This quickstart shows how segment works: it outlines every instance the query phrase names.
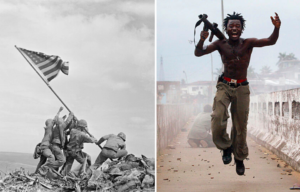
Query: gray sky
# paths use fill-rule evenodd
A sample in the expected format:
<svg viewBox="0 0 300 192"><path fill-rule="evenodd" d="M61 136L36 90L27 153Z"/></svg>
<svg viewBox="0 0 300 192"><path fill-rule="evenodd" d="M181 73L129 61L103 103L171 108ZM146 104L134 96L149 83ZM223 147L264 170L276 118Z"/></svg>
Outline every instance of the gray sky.
<svg viewBox="0 0 300 192"><path fill-rule="evenodd" d="M187 75L188 82L211 79L211 56L207 55L200 57L194 57L194 43L190 44L188 40L193 40L194 30L195 23L198 21L198 15L206 13L210 22L215 22L219 25L218 27L222 32L221 0L191 0L187 1L177 0L157 0L157 70L158 76L160 69L160 57L163 56L163 61L165 80L178 81L184 78L183 70ZM300 56L300 49L299 45L300 39L300 20L299 1L295 0L279 1L281 0L266 0L262 1L256 0L242 0L238 1L230 0L224 0L224 18L234 11L243 15L246 20L246 27L244 32L241 37L244 38L266 38L270 36L273 31L274 27L269 16L275 16L276 11L281 19L281 26L279 38L276 44L272 46L260 48L254 48L251 59L250 65L255 68L255 72L259 72L262 67L266 65L271 67L272 71L277 70L277 64L279 52L294 53L299 60ZM218 51L212 52L214 69L221 67L221 61ZM199 40L200 33L203 28L203 23L197 29L196 44ZM204 44L209 43L208 38ZM218 39L214 36L214 40Z"/></svg>
<svg viewBox="0 0 300 192"><path fill-rule="evenodd" d="M99 139L101 136L112 133L116 134L122 131L127 134L127 148L129 152L138 155L143 154L150 157L154 157L155 136L154 131L154 32L154 1L120 0L102 0L62 1L58 0L46 1L28 1L14 0L8 1L0 0L0 22L2 26L0 32L1 51L0 63L1 86L0 115L0 151L25 152L33 152L35 145L42 140L44 132L44 123L46 119L53 118L62 104L60 102L14 47L14 45L27 49L51 55L58 55L65 61L69 61L70 70L69 77L61 73L49 83L61 98L79 119L86 119L91 133ZM93 161L100 151L96 145L86 144L84 150L92 155ZM65 108L61 115L68 114Z"/></svg>

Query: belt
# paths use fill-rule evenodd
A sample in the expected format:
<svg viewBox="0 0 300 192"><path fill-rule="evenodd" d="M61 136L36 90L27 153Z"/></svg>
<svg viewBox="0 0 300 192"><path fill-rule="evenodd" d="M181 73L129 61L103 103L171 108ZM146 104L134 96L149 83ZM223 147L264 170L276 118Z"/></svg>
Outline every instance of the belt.
<svg viewBox="0 0 300 192"><path fill-rule="evenodd" d="M234 82L236 83L233 82L230 82L226 80L225 81L225 77L222 82L232 87L238 87L242 85L248 85L249 83L247 80L247 78L244 82L243 80L241 83Z"/></svg>
<svg viewBox="0 0 300 192"><path fill-rule="evenodd" d="M240 80L233 79L226 77L224 77L222 78L228 82L233 83L241 83L247 81L247 79L238 79Z"/></svg>
<svg viewBox="0 0 300 192"><path fill-rule="evenodd" d="M103 147L103 149L111 150L117 153L117 151L113 149L107 147Z"/></svg>

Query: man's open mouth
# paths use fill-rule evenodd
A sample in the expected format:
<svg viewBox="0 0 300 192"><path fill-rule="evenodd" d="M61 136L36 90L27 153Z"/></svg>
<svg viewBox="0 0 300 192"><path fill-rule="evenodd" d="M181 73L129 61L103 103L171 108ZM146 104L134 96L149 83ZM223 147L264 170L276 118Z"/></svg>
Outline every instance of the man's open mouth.
<svg viewBox="0 0 300 192"><path fill-rule="evenodd" d="M234 38L237 38L239 36L238 33L232 33L232 35L230 35Z"/></svg>

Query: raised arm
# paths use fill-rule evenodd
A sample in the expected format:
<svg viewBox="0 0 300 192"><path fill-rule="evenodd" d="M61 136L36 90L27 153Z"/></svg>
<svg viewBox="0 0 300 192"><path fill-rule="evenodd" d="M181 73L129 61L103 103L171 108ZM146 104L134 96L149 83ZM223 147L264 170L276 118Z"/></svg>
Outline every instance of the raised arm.
<svg viewBox="0 0 300 192"><path fill-rule="evenodd" d="M194 51L195 56L200 57L200 56L208 54L216 50L217 50L218 46L217 48L216 42L214 42L207 46L203 46L205 40L208 36L208 31L201 31L200 38L200 39L195 49L195 53Z"/></svg>
<svg viewBox="0 0 300 192"><path fill-rule="evenodd" d="M275 11L276 17L275 15L275 20L272 16L270 17L272 22L274 26L274 30L270 37L268 38L260 39L256 39L254 38L248 40L252 42L251 43L252 47L262 47L266 46L273 45L276 43L279 36L279 31L281 23L281 22L277 13Z"/></svg>

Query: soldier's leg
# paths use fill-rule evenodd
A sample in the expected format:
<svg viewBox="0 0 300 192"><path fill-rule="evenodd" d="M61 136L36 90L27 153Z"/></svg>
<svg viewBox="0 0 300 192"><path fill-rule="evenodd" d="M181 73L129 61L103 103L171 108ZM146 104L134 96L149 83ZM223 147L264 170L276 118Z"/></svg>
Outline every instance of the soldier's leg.
<svg viewBox="0 0 300 192"><path fill-rule="evenodd" d="M188 141L189 145L193 148L198 148L199 146L200 145L196 143L194 139L188 139Z"/></svg>
<svg viewBox="0 0 300 192"><path fill-rule="evenodd" d="M212 140L212 135L210 134L209 133L205 139L206 143L207 141L208 147L216 147Z"/></svg>
<svg viewBox="0 0 300 192"><path fill-rule="evenodd" d="M226 131L227 125L227 119L229 118L228 111L228 107L230 103L230 97L227 90L227 85L221 82L217 84L217 91L216 95L214 99L213 110L211 122L212 137L213 141L218 149L224 150L230 148L232 142L229 137L229 136Z"/></svg>
<svg viewBox="0 0 300 192"><path fill-rule="evenodd" d="M115 158L120 158L126 156L128 154L127 150L123 149L120 150L119 149L115 156Z"/></svg>
<svg viewBox="0 0 300 192"><path fill-rule="evenodd" d="M75 158L78 163L83 164L86 158L87 158L87 163L90 167L91 163L91 159L90 155L89 155L86 153L82 151L78 151L76 154L76 157Z"/></svg>
<svg viewBox="0 0 300 192"><path fill-rule="evenodd" d="M237 88L236 93L236 100L233 101L231 107L232 120L233 124L231 134L231 138L233 142L232 147L233 145L233 152L235 159L242 161L243 160L248 156L248 149L246 141L247 131L247 124L249 111L250 95L249 87L248 85L246 86L241 86Z"/></svg>
<svg viewBox="0 0 300 192"><path fill-rule="evenodd" d="M53 145L52 147L52 151L56 159L54 164L53 167L55 169L56 169L62 166L66 161L66 159L60 147L56 145Z"/></svg>
<svg viewBox="0 0 300 192"><path fill-rule="evenodd" d="M115 152L111 151L112 150L108 150L104 148L102 150L96 159L95 162L90 168L94 170L98 169L109 157L114 156Z"/></svg>
<svg viewBox="0 0 300 192"><path fill-rule="evenodd" d="M45 164L45 163L47 159L44 155L41 155L40 158L40 160L37 166L35 173L38 173L39 168L44 164Z"/></svg>
<svg viewBox="0 0 300 192"><path fill-rule="evenodd" d="M208 147L208 143L204 140L200 140L200 145L201 143L202 148L207 148Z"/></svg>
<svg viewBox="0 0 300 192"><path fill-rule="evenodd" d="M41 175L45 175L48 171L48 167L52 168L52 164L53 165L55 161L55 157L52 152L48 147L46 147L42 149L42 156L43 156L47 159L45 163L40 167L38 171Z"/></svg>
<svg viewBox="0 0 300 192"><path fill-rule="evenodd" d="M71 169L75 158L73 157L75 156L70 153L72 152L66 152L67 155L66 160L66 161L63 168L62 168L60 173L63 175L67 175L70 171Z"/></svg>

